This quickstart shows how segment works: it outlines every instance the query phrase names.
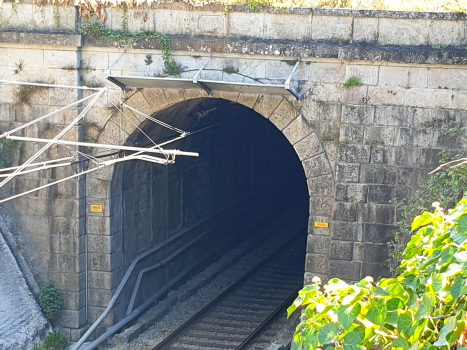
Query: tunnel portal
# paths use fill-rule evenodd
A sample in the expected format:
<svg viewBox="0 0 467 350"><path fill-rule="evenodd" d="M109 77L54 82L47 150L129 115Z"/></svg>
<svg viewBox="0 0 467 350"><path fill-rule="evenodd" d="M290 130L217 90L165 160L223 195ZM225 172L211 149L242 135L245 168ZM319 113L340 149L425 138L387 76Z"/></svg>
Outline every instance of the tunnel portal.
<svg viewBox="0 0 467 350"><path fill-rule="evenodd" d="M160 287L168 283L175 276L182 276L181 281L200 271L242 241L255 235L255 231L267 222L287 211L296 210L300 213L299 218L305 225L308 221L308 192L304 171L294 149L282 133L267 119L245 106L222 99L201 98L182 102L157 113L153 117L189 132L188 136L164 147L199 152L199 158L178 157L173 165L163 166L142 161L123 162L115 167L110 190L121 195L111 204L121 206L121 216L113 219L111 224L122 232L121 254L123 271L127 269L132 260L142 252L166 241L176 233L185 232L184 238L173 242L154 254L144 262L145 266L170 258L178 249L184 251L162 268L150 272L142 282L135 306L140 304ZM149 138L158 143L174 138L178 134L151 122L145 122L127 139L127 144L142 147L150 147L152 143ZM123 300L120 310L115 313L116 320L122 317L128 302ZM202 234L203 237L184 250L184 244ZM129 287L123 299L129 299L131 291ZM302 239L305 247L307 234L304 230ZM302 257L305 261L305 248Z"/></svg>

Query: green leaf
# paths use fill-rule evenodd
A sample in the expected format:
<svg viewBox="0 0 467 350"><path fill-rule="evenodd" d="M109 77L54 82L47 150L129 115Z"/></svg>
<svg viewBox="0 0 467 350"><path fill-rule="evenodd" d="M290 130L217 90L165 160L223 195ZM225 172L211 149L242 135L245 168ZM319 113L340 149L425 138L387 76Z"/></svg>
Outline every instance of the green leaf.
<svg viewBox="0 0 467 350"><path fill-rule="evenodd" d="M430 213L425 211L422 215L416 217L412 224L411 230L414 231L418 228L422 226L424 226L432 222L433 220L433 214Z"/></svg>
<svg viewBox="0 0 467 350"><path fill-rule="evenodd" d="M344 338L344 350L358 350L364 348L360 345L362 344L362 340L358 332L349 332Z"/></svg>
<svg viewBox="0 0 467 350"><path fill-rule="evenodd" d="M389 300L388 299L386 306L387 304L387 310L389 311L393 311L404 308L404 303L398 298L393 298Z"/></svg>
<svg viewBox="0 0 467 350"><path fill-rule="evenodd" d="M397 326L399 320L399 316L398 311L391 311L387 313L386 323L395 327Z"/></svg>
<svg viewBox="0 0 467 350"><path fill-rule="evenodd" d="M348 330L358 315L360 314L361 308L360 304L356 303L358 304L346 306L342 306L338 309L337 314L339 323L343 326L345 330Z"/></svg>
<svg viewBox="0 0 467 350"><path fill-rule="evenodd" d="M384 324L386 318L387 310L386 305L378 305L370 308L370 309L366 315L367 319L371 321L373 324L382 325Z"/></svg>
<svg viewBox="0 0 467 350"><path fill-rule="evenodd" d="M467 216L465 213L458 218L458 222L457 235L459 237L465 237L466 240L467 238Z"/></svg>
<svg viewBox="0 0 467 350"><path fill-rule="evenodd" d="M432 345L439 346L437 347L442 346L449 345L447 340L446 338L449 334L455 330L457 325L457 321L455 316L452 316L447 319L445 324L443 328L440 331L438 340Z"/></svg>
<svg viewBox="0 0 467 350"><path fill-rule="evenodd" d="M449 277L453 276L463 270L465 265L467 261L467 251L463 251L455 254L451 262L447 267L442 273L444 276Z"/></svg>
<svg viewBox="0 0 467 350"><path fill-rule="evenodd" d="M332 343L337 339L339 331L339 325L336 323L329 323L320 328L320 329L318 333L318 340L320 345L323 345Z"/></svg>
<svg viewBox="0 0 467 350"><path fill-rule="evenodd" d="M399 335L399 337L393 342L392 347L391 349L395 349L400 350L398 349L409 350L410 348L410 344L406 339Z"/></svg>
<svg viewBox="0 0 467 350"><path fill-rule="evenodd" d="M452 260L454 258L454 254L458 252L459 248L453 245L450 245L449 247L442 252L440 257L435 267L439 270L446 264L449 264Z"/></svg>
<svg viewBox="0 0 467 350"><path fill-rule="evenodd" d="M399 319L397 325L398 331L406 335L408 335L413 324L412 314L410 311L406 311L399 314Z"/></svg>
<svg viewBox="0 0 467 350"><path fill-rule="evenodd" d="M418 321L424 318L424 317L432 312L433 300L432 296L428 294L424 294L422 300L422 301L416 314L415 319Z"/></svg>
<svg viewBox="0 0 467 350"><path fill-rule="evenodd" d="M467 286L466 284L467 278L465 277L461 277L459 278L458 278L451 288L451 294L455 300L456 300L466 293Z"/></svg>
<svg viewBox="0 0 467 350"><path fill-rule="evenodd" d="M307 334L304 338L304 341L305 349L313 350L318 349L318 332L313 332L315 333L311 333Z"/></svg>
<svg viewBox="0 0 467 350"><path fill-rule="evenodd" d="M386 297L391 297L391 294L390 294L380 287L376 287L375 292L374 290L374 294L377 298Z"/></svg>

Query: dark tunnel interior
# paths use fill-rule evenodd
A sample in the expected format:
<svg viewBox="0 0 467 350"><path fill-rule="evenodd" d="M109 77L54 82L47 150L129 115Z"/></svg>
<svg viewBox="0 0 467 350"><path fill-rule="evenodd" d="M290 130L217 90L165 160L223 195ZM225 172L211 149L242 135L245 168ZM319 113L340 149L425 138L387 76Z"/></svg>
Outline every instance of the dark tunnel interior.
<svg viewBox="0 0 467 350"><path fill-rule="evenodd" d="M148 272L142 281L135 305L141 304L145 299L167 283L175 276L183 276L181 283L213 262L241 242L254 236L256 231L266 223L284 212L295 210L300 213L298 219L307 224L309 199L304 171L295 151L283 134L269 121L255 111L236 103L220 99L202 98L183 102L159 112L153 117L190 133L187 137L164 146L165 149L178 149L191 152L199 152L199 157L177 156L175 164L166 166L142 161L123 162L116 166L112 180L111 191L120 193L119 199L111 204L121 206L121 216L112 222L122 233L122 264L124 272L137 255L156 245L164 243L180 231L185 232L182 238L175 240L141 262L142 269L165 259L170 260L165 266ZM148 138L158 143L173 139L178 133L147 120L140 127L143 132L137 130L126 142L130 145L149 147L154 144ZM125 312L132 289L128 288L123 294L120 310L114 315L119 318ZM306 232L303 232L303 246L306 247ZM188 242L194 242L185 249Z"/></svg>

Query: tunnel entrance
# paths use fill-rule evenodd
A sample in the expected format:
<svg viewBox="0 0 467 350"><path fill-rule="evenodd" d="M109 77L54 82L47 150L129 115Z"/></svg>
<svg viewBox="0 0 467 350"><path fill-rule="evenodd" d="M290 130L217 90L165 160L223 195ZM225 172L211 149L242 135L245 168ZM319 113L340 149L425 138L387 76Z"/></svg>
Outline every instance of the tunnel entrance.
<svg viewBox="0 0 467 350"><path fill-rule="evenodd" d="M282 133L267 119L245 106L222 99L201 98L182 102L157 113L153 117L189 132L189 136L170 144L170 148L200 153L199 158L179 157L173 165L166 166L140 161L125 162L116 165L111 185L115 200L110 204L121 206L121 216L112 219L111 224L122 233L121 253L123 272L127 269L134 258L151 247L163 244L181 232L183 238L175 240L149 257L142 268L167 260L162 268L148 272L134 301L135 308L161 287L172 281L175 276L181 276L179 284L200 271L245 240L254 237L256 232L267 223L285 213L294 212L293 220L299 220L306 227L308 220L309 196L304 171L296 152ZM126 140L128 145L147 147L152 145L150 138L158 143L174 138L177 134L148 121ZM121 307L113 314L117 320L126 313L126 306L131 298L131 288L123 293ZM303 270L305 265L306 229L302 232L303 248ZM258 240L268 239L266 234Z"/></svg>

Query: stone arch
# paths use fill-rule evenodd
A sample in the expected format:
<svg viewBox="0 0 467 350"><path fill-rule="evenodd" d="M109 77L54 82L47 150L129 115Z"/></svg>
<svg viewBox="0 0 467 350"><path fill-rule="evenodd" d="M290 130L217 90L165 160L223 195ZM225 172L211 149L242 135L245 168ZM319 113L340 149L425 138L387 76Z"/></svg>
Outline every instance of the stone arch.
<svg viewBox="0 0 467 350"><path fill-rule="evenodd" d="M214 94L213 98L219 98L241 104L255 111L273 123L283 134L294 148L303 167L307 180L309 199L309 215L306 264L304 280L305 284L310 282L312 276L318 275L326 278L328 273L329 257L323 251L329 250L333 228L332 217L334 209L334 181L333 168L323 145L310 123L299 110L298 105L280 96L256 95L237 93ZM111 191L110 187L114 169L109 167L103 170L89 174L87 182L87 202L95 204L102 204L104 208L103 214L88 213L87 220L88 233L92 238L88 246L95 247L91 254L99 254L99 258L91 259L91 269L96 269L90 275L90 298L92 301L93 289L111 289L117 287L111 282L120 280L124 272L121 267L121 246L122 234L119 227L113 223L117 221L110 219L122 214L119 207L111 204L119 201L117 191ZM127 104L147 114L152 115L186 100L208 97L204 92L193 90L144 89L136 92L127 93ZM118 121L109 119L98 136L97 142L124 142L144 119L133 115L133 120L122 124L124 134L122 135ZM314 222L324 222L329 224L329 228L316 228ZM104 282L92 278L93 274L103 277ZM99 306L106 306L105 298ZM328 249L321 249L324 245ZM108 326L112 323L109 319ZM110 197L111 192L114 196Z"/></svg>

